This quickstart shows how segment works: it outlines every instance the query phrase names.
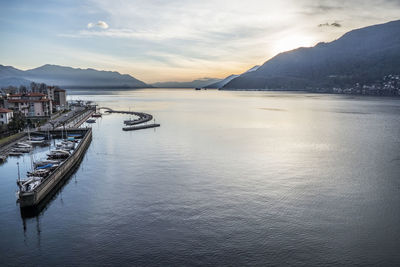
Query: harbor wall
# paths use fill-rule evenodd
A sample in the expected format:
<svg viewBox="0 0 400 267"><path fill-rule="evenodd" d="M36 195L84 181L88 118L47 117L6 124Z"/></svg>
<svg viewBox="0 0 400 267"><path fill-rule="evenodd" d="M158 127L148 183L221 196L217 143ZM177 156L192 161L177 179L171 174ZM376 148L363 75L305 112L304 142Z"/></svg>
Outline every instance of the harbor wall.
<svg viewBox="0 0 400 267"><path fill-rule="evenodd" d="M84 130L80 130L81 132L86 131L85 135L81 141L78 145L73 154L65 161L48 177L34 190L32 192L24 193L20 195L20 208L34 206L39 204L56 186L59 183L67 176L82 159L85 153L91 142L92 138L92 132L91 128L89 128Z"/></svg>

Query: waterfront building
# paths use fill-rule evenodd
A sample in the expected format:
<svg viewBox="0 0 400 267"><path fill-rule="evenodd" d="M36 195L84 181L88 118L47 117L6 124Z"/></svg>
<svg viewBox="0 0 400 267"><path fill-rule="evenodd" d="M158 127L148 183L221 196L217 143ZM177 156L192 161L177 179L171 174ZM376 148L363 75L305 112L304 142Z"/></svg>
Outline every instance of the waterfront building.
<svg viewBox="0 0 400 267"><path fill-rule="evenodd" d="M0 125L7 125L11 120L13 116L13 111L8 109L2 108L0 108Z"/></svg>
<svg viewBox="0 0 400 267"><path fill-rule="evenodd" d="M6 103L7 108L13 110L14 112L19 111L27 117L46 117L51 116L52 112L52 100L48 99L46 94L34 92L23 94L13 94L8 96Z"/></svg>
<svg viewBox="0 0 400 267"><path fill-rule="evenodd" d="M57 111L67 109L66 90L60 88L56 86L47 86L46 94L47 94L48 99L50 99L52 103L53 111Z"/></svg>
<svg viewBox="0 0 400 267"><path fill-rule="evenodd" d="M54 94L53 106L56 106L58 110L62 110L67 109L66 91L66 90L59 88L55 88L54 93Z"/></svg>

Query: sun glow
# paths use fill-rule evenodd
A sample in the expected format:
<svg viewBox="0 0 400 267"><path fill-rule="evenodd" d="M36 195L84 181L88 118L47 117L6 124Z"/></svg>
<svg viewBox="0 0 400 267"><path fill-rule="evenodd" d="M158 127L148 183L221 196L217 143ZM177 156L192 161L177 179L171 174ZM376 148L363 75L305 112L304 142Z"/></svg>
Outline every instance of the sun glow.
<svg viewBox="0 0 400 267"><path fill-rule="evenodd" d="M299 35L287 35L277 40L274 46L273 47L273 52L277 54L283 52L292 50L301 47L310 47L315 45L316 41L314 37L310 35L301 35L297 34Z"/></svg>

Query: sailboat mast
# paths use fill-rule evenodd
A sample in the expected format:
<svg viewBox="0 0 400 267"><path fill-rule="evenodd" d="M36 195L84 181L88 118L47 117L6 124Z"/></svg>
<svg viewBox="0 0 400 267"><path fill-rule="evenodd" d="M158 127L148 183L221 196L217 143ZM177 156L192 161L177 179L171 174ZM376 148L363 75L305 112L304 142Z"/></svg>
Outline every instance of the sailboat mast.
<svg viewBox="0 0 400 267"><path fill-rule="evenodd" d="M20 182L20 173L19 162L17 162L18 176L18 182Z"/></svg>

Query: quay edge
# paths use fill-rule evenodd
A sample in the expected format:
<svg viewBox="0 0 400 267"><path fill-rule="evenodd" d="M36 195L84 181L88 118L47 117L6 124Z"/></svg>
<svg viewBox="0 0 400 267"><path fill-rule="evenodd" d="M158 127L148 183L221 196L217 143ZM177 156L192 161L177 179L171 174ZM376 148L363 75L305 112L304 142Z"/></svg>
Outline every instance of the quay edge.
<svg viewBox="0 0 400 267"><path fill-rule="evenodd" d="M68 132L72 132L76 133L78 132L85 133L81 141L78 145L74 152L52 173L36 188L31 192L21 192L19 195L19 199L20 209L24 208L35 207L51 193L57 186L70 172L74 167L80 163L92 140L92 128L87 128L85 129L74 129L73 131L69 130Z"/></svg>

